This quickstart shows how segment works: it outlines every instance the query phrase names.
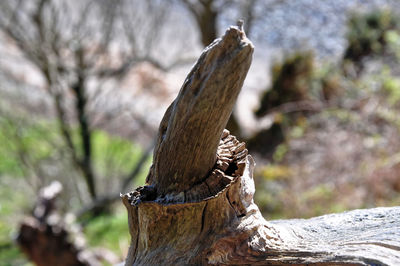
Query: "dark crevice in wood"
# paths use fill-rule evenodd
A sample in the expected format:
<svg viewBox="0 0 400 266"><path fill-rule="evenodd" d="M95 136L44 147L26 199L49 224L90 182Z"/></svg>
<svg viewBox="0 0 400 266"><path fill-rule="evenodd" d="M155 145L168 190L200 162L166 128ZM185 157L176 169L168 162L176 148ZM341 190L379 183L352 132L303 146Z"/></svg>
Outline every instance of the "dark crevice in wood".
<svg viewBox="0 0 400 266"><path fill-rule="evenodd" d="M227 174L225 175L234 176L235 171L238 169L237 164L235 163L230 163L225 173Z"/></svg>
<svg viewBox="0 0 400 266"><path fill-rule="evenodd" d="M155 186L148 186L140 187L130 194L129 194L129 202L133 205L137 205L142 202L147 202L156 201L163 204L169 204L191 202L198 202L215 197L221 192L231 185L237 178L243 174L245 164L243 160L246 155L247 157L247 149L245 148L245 144L238 141L235 136L229 134L229 131L225 130L224 131L217 150L217 161L214 165L214 168L210 170L207 176L202 180L192 186L192 188L187 190L180 194L170 195L167 196L157 193Z"/></svg>
<svg viewBox="0 0 400 266"><path fill-rule="evenodd" d="M234 206L231 201L229 197L229 193L226 193L227 202L228 202L232 210L235 212L237 218L238 217L241 215L237 212L236 208L234 208Z"/></svg>
<svg viewBox="0 0 400 266"><path fill-rule="evenodd" d="M201 226L200 233L203 233L205 221L206 212L207 208L207 203L205 203L202 213L201 222Z"/></svg>
<svg viewBox="0 0 400 266"><path fill-rule="evenodd" d="M157 197L157 192L154 186L140 186L134 191L127 194L128 195L129 203L133 206L138 204L141 202L154 201Z"/></svg>
<svg viewBox="0 0 400 266"><path fill-rule="evenodd" d="M209 185L206 181L204 181L200 184L204 184L208 191L207 195L208 194L212 194L213 193ZM206 199L205 197L204 199Z"/></svg>

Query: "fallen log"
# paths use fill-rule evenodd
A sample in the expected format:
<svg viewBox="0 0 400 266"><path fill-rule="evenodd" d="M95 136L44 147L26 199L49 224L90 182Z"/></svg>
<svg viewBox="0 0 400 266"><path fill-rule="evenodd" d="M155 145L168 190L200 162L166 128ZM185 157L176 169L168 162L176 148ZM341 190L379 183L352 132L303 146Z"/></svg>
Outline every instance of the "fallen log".
<svg viewBox="0 0 400 266"><path fill-rule="evenodd" d="M367 265L400 265L400 207L382 208L328 215L306 220L286 220L269 222L264 219L253 199L255 190L253 178L254 161L243 144L224 129L251 62L253 47L240 26L229 28L223 37L206 48L186 79L177 97L168 109L161 122L152 165L147 180L148 185L121 196L128 211L129 229L131 236L131 244L125 265L179 265L236 264L259 265L263 264Z"/></svg>

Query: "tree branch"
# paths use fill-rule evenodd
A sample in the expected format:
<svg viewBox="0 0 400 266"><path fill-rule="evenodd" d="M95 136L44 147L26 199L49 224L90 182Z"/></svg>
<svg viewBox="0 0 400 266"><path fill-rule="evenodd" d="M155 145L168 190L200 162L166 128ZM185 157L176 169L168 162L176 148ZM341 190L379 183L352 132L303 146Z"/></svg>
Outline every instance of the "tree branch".
<svg viewBox="0 0 400 266"><path fill-rule="evenodd" d="M198 1L194 3L191 1L185 0L181 0L186 7L194 17L201 35L201 40L204 46L209 45L217 36L217 18L221 10L214 6L215 2L214 0ZM223 5L231 1L227 1L222 3Z"/></svg>
<svg viewBox="0 0 400 266"><path fill-rule="evenodd" d="M87 91L85 81L85 74L84 72L86 69L83 57L83 52L79 49L76 53L77 60L79 68L78 75L77 79L71 88L71 89L75 94L75 102L79 127L82 152L82 157L79 161L79 165L82 172L92 199L95 199L97 196L95 179L95 175L92 166L92 133L89 126L87 111L87 98L86 93Z"/></svg>
<svg viewBox="0 0 400 266"><path fill-rule="evenodd" d="M147 180L150 185L154 185L161 194L183 192L204 179L216 162L216 152L222 132L228 120L250 65L253 46L242 31L235 27L230 27L223 37L207 47L187 77L178 96L168 109L160 125L157 144L155 149L152 169Z"/></svg>

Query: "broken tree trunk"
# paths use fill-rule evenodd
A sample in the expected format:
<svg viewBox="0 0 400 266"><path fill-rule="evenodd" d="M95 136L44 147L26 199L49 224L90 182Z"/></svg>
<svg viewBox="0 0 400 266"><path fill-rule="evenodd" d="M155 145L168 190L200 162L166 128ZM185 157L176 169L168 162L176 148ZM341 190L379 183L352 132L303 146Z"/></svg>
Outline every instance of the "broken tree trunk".
<svg viewBox="0 0 400 266"><path fill-rule="evenodd" d="M217 40L207 47L187 77L180 91L178 96L168 109L161 122L154 154L153 166L148 177L147 182L157 188L158 192L162 194L175 193L180 193L190 189L192 185L203 181L213 167L216 161L216 152L222 131L226 125L251 63L251 57L253 50L252 44L244 37L244 33L231 27L226 33L223 39Z"/></svg>
<svg viewBox="0 0 400 266"><path fill-rule="evenodd" d="M222 38L207 47L186 79L178 96L168 109L161 123L152 166L147 179L148 185L122 196L123 201L128 210L129 228L132 239L125 265L248 264L290 264L358 265L375 264L400 265L400 208L384 208L356 211L319 217L308 220L265 221L253 200L254 191L253 170L255 164L244 145L224 129L251 62L253 47L240 27L230 27Z"/></svg>

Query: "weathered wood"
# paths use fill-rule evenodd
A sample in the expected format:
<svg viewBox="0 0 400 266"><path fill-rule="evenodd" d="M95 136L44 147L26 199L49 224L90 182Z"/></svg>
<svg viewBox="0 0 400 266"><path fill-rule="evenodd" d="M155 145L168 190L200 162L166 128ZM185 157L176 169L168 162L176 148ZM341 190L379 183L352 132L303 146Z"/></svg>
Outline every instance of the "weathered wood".
<svg viewBox="0 0 400 266"><path fill-rule="evenodd" d="M158 141L154 152L153 165L147 181L150 185L154 185L160 194L179 193L191 188L193 184L201 182L209 173L216 161L216 151L222 132L226 125L251 63L251 57L253 50L252 44L246 37L243 31L235 27L230 27L222 38L216 40L206 48L188 75L177 97L168 109L161 122L158 134Z"/></svg>
<svg viewBox="0 0 400 266"><path fill-rule="evenodd" d="M124 195L123 200L128 209L132 242L126 265L166 265L247 264L257 265L268 264L307 264L330 265L400 265L400 207L359 210L338 214L332 214L305 220L286 220L270 222L265 221L253 200L255 190L252 176L254 165L253 160L249 154L246 158L246 167L241 175L233 178L231 183L214 196L197 202L174 203L164 204L154 201L133 203L134 194Z"/></svg>
<svg viewBox="0 0 400 266"><path fill-rule="evenodd" d="M345 262L372 265L400 265L400 207L381 208L357 210L336 214L331 214L305 220L301 219L273 221L273 223L285 240L293 239L293 244L291 252L292 258L286 258L287 261L296 261L304 263L315 262L319 263L326 262ZM280 254L276 253L276 258L281 258ZM285 252L282 249L277 252Z"/></svg>
<svg viewBox="0 0 400 266"><path fill-rule="evenodd" d="M228 119L233 103L228 98L229 91L223 81L225 76L232 80L231 71L242 69L234 75L240 75L235 86L241 86L250 60L243 57L251 55L252 46L239 28L230 28L222 39L207 48L188 77L178 97L170 107L161 123L158 145L155 151L154 162L148 178L149 184L121 197L128 211L131 244L125 265L205 265L209 264L226 265L238 264L255 265L269 264L363 265L400 265L400 207L362 210L323 216L307 220L293 220L269 222L265 221L253 199L255 191L253 177L254 161L247 151L244 144L222 129ZM223 42L232 44L228 50L239 52L227 53ZM234 94L236 98L238 92L235 87ZM218 68L230 69L225 71Z"/></svg>

